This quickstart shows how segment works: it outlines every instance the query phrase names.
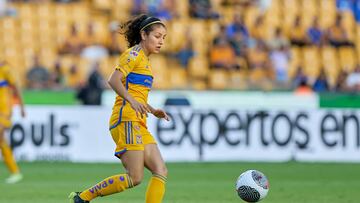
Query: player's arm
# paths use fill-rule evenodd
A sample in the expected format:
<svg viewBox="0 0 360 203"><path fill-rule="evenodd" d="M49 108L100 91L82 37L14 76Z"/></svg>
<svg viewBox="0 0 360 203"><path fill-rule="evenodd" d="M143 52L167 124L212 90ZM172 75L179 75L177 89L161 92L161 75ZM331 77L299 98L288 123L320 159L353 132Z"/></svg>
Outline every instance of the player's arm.
<svg viewBox="0 0 360 203"><path fill-rule="evenodd" d="M155 117L159 118L163 118L168 121L170 120L169 116L167 114L164 110L160 109L155 109L149 104L147 104L147 106L150 111L150 113L152 113Z"/></svg>
<svg viewBox="0 0 360 203"><path fill-rule="evenodd" d="M17 98L19 102L21 112L21 116L24 117L26 116L23 100L21 92L21 90L14 75L10 70L9 66L5 66L7 67L5 72L7 73L6 75L6 79L8 82L13 92L13 93Z"/></svg>
<svg viewBox="0 0 360 203"><path fill-rule="evenodd" d="M110 86L115 92L117 94L128 102L129 102L132 108L136 111L136 115L140 114L141 116L142 118L144 113L145 115L147 115L147 112L151 112L150 111L146 105L139 102L134 99L128 92L121 81L124 77L123 73L121 71L117 70L115 70L111 75L108 80L108 83Z"/></svg>
<svg viewBox="0 0 360 203"><path fill-rule="evenodd" d="M23 98L22 96L20 87L16 84L13 84L12 87L14 94L18 99L20 107L21 112L21 116L24 117L26 116L24 105Z"/></svg>

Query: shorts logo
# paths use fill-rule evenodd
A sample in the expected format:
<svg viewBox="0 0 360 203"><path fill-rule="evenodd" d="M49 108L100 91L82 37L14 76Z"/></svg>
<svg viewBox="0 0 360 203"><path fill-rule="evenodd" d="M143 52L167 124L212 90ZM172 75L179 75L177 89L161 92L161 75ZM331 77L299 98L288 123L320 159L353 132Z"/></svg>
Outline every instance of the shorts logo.
<svg viewBox="0 0 360 203"><path fill-rule="evenodd" d="M140 135L136 135L136 143L138 144L142 144L142 136Z"/></svg>

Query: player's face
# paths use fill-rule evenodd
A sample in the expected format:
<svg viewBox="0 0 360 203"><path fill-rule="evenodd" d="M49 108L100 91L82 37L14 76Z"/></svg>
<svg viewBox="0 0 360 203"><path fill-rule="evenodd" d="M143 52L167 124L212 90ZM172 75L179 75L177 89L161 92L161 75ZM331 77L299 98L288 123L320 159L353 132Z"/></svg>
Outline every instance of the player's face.
<svg viewBox="0 0 360 203"><path fill-rule="evenodd" d="M154 28L146 37L145 42L145 46L149 54L155 53L155 54L160 52L161 47L163 46L166 35L166 31L165 27L161 25L156 25L158 26L154 26Z"/></svg>

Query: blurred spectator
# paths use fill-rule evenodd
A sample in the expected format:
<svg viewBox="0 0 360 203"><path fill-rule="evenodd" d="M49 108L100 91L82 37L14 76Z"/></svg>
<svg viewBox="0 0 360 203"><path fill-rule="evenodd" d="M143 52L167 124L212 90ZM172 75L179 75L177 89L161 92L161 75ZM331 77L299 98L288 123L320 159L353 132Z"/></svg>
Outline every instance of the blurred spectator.
<svg viewBox="0 0 360 203"><path fill-rule="evenodd" d="M212 43L215 44L217 44L218 43L220 39L224 39L229 40L227 37L226 30L226 25L225 27L222 23L220 26L220 29L216 36L214 38ZM187 35L189 36L189 31L187 31Z"/></svg>
<svg viewBox="0 0 360 203"><path fill-rule="evenodd" d="M360 65L357 65L354 71L349 74L346 79L346 86L348 90L353 91L360 91Z"/></svg>
<svg viewBox="0 0 360 203"><path fill-rule="evenodd" d="M162 1L167 1L165 0L144 0L143 3L147 6L148 10L148 13L153 16L156 15L157 11L159 7L162 3Z"/></svg>
<svg viewBox="0 0 360 203"><path fill-rule="evenodd" d="M81 51L80 56L89 60L97 61L103 58L108 56L108 51L106 47L98 40L95 34L93 24L91 23L89 23L87 29L87 34L84 41L85 46Z"/></svg>
<svg viewBox="0 0 360 203"><path fill-rule="evenodd" d="M45 89L49 88L50 76L49 72L48 72L47 68L40 64L38 56L34 56L33 59L33 65L29 70L26 75L28 87L31 89Z"/></svg>
<svg viewBox="0 0 360 203"><path fill-rule="evenodd" d="M89 60L90 61L97 61L103 58L108 57L109 54L107 48L99 44L93 44L95 45L88 46L84 48L81 52L81 57Z"/></svg>
<svg viewBox="0 0 360 203"><path fill-rule="evenodd" d="M174 18L178 17L178 15L176 9L176 2L173 0L162 0L162 1L159 5L156 10L155 16L163 20L170 20Z"/></svg>
<svg viewBox="0 0 360 203"><path fill-rule="evenodd" d="M78 99L81 100L84 105L101 105L101 97L102 93L105 88L105 83L103 78L99 71L100 67L98 62L93 63L93 70L90 74L86 85L81 88L78 93L77 96Z"/></svg>
<svg viewBox="0 0 360 203"><path fill-rule="evenodd" d="M308 29L307 34L309 40L311 44L319 46L323 44L324 36L323 37L323 32L319 26L318 17L314 17L313 23L311 27Z"/></svg>
<svg viewBox="0 0 360 203"><path fill-rule="evenodd" d="M13 8L9 7L7 3L9 1L5 0L0 0L0 18L4 16L16 16L17 14L17 12L15 8Z"/></svg>
<svg viewBox="0 0 360 203"><path fill-rule="evenodd" d="M266 69L268 66L269 61L268 60L268 52L266 47L265 44L258 41L255 48L250 48L247 54L247 57L249 64L250 69Z"/></svg>
<svg viewBox="0 0 360 203"><path fill-rule="evenodd" d="M280 47L272 51L271 52L270 57L275 73L275 77L277 82L281 84L285 84L288 80L288 70L290 55L289 51L284 47L286 46L280 46Z"/></svg>
<svg viewBox="0 0 360 203"><path fill-rule="evenodd" d="M313 94L313 92L311 88L308 84L307 80L303 79L304 80L301 80L299 85L295 90L295 94L297 95L304 96Z"/></svg>
<svg viewBox="0 0 360 203"><path fill-rule="evenodd" d="M346 10L353 11L354 3L354 2L358 0L336 0L336 7L337 7L339 11L344 11Z"/></svg>
<svg viewBox="0 0 360 203"><path fill-rule="evenodd" d="M263 43L267 36L266 37L266 32L263 31L268 29L266 27L266 26L264 22L264 17L263 15L259 15L254 22L254 26L253 24L250 30L250 36L251 36L253 40L247 42L248 47L249 46L252 46L253 42L259 42Z"/></svg>
<svg viewBox="0 0 360 203"><path fill-rule="evenodd" d="M148 13L149 15L157 17L163 20L170 20L178 16L176 9L175 0L134 0L133 2L132 11L132 15L137 15L145 13Z"/></svg>
<svg viewBox="0 0 360 203"><path fill-rule="evenodd" d="M235 13L233 17L233 22L229 24L226 28L226 33L228 38L230 39L234 37L236 33L237 33L241 34L243 39L246 40L248 39L249 35L248 29L247 28L244 22L243 18L240 14L236 13Z"/></svg>
<svg viewBox="0 0 360 203"><path fill-rule="evenodd" d="M61 60L57 60L55 63L53 72L51 72L51 85L53 88L60 89L64 87L65 83L65 77L63 73L62 68L60 61Z"/></svg>
<svg viewBox="0 0 360 203"><path fill-rule="evenodd" d="M262 12L265 12L269 7L270 9L271 3L272 5L272 0L257 0L257 3Z"/></svg>
<svg viewBox="0 0 360 203"><path fill-rule="evenodd" d="M79 0L54 0L55 2L64 3L69 3L81 1Z"/></svg>
<svg viewBox="0 0 360 203"><path fill-rule="evenodd" d="M335 91L339 92L343 92L347 91L346 81L348 76L348 75L345 71L341 71L336 79L335 90Z"/></svg>
<svg viewBox="0 0 360 203"><path fill-rule="evenodd" d="M145 13L149 13L149 11L148 7L145 3L145 0L133 0L133 4L131 14L133 15L137 15Z"/></svg>
<svg viewBox="0 0 360 203"><path fill-rule="evenodd" d="M278 26L275 30L275 34L273 38L269 41L267 43L270 49L273 50L277 50L282 49L287 50L289 48L290 44L288 40L284 35L281 28L279 27Z"/></svg>
<svg viewBox="0 0 360 203"><path fill-rule="evenodd" d="M85 38L84 36L82 40L84 44L84 46L90 46L95 44L99 44L103 43L99 41L96 36L94 28L94 24L91 22L90 21L87 25L87 28Z"/></svg>
<svg viewBox="0 0 360 203"><path fill-rule="evenodd" d="M193 49L193 43L192 45L191 35L188 35L188 37L186 37L186 41L181 48L176 54L175 52L175 57L179 62L182 66L182 67L187 68L190 60L192 58L195 56L195 53Z"/></svg>
<svg viewBox="0 0 360 203"><path fill-rule="evenodd" d="M244 57L246 56L247 48L247 43L243 37L244 36L240 33L236 33L232 39L230 39L230 43L234 50L236 54L236 56L240 56Z"/></svg>
<svg viewBox="0 0 360 203"><path fill-rule="evenodd" d="M353 13L356 21L358 23L360 23L360 1L358 0L356 0L354 3L353 9Z"/></svg>
<svg viewBox="0 0 360 203"><path fill-rule="evenodd" d="M76 89L80 86L83 86L81 79L81 75L76 64L72 64L67 75L66 80L66 87L67 87L71 88Z"/></svg>
<svg viewBox="0 0 360 203"><path fill-rule="evenodd" d="M220 38L214 45L211 49L210 52L210 61L211 67L216 68L223 68L229 70L236 68L236 56L235 52L226 39L227 38Z"/></svg>
<svg viewBox="0 0 360 203"><path fill-rule="evenodd" d="M297 16L295 19L293 26L291 27L290 36L290 40L292 45L299 46L301 47L306 45L307 44L306 35L304 28L302 27L301 20L300 16Z"/></svg>
<svg viewBox="0 0 360 203"><path fill-rule="evenodd" d="M7 13L7 0L0 0L0 17L5 16Z"/></svg>
<svg viewBox="0 0 360 203"><path fill-rule="evenodd" d="M60 54L72 54L76 55L80 54L81 50L83 49L85 44L79 35L78 32L77 28L75 24L73 24L72 23L70 37L69 35L62 46L59 50Z"/></svg>
<svg viewBox="0 0 360 203"><path fill-rule="evenodd" d="M212 8L211 4L209 0L189 0L191 6L190 7L190 16L195 18L208 19L215 19L219 18L219 14L215 12Z"/></svg>
<svg viewBox="0 0 360 203"><path fill-rule="evenodd" d="M293 88L298 88L296 87L300 86L301 82L304 81L308 81L308 78L303 71L303 68L300 66L298 66L296 70L296 72L293 78L292 79L292 84Z"/></svg>
<svg viewBox="0 0 360 203"><path fill-rule="evenodd" d="M109 41L107 43L106 47L110 55L118 55L123 52L122 48L120 46L119 37L118 39L119 35L117 32L118 31L111 31L110 34Z"/></svg>
<svg viewBox="0 0 360 203"><path fill-rule="evenodd" d="M334 23L328 30L328 36L330 44L335 47L345 46L349 46L353 45L350 41L349 36L342 24L342 18L341 14L338 14L336 17L335 25Z"/></svg>
<svg viewBox="0 0 360 203"><path fill-rule="evenodd" d="M326 74L323 68L322 68L320 73L318 77L316 79L313 85L313 87L312 87L315 92L320 92L329 91L329 86L326 76Z"/></svg>
<svg viewBox="0 0 360 203"><path fill-rule="evenodd" d="M114 21L109 24L109 32L110 36L108 37L106 42L105 45L110 55L115 55L117 56L124 51L124 45L123 47L119 46L121 45L120 39L121 35L120 36L118 32L119 28L119 23L115 21Z"/></svg>

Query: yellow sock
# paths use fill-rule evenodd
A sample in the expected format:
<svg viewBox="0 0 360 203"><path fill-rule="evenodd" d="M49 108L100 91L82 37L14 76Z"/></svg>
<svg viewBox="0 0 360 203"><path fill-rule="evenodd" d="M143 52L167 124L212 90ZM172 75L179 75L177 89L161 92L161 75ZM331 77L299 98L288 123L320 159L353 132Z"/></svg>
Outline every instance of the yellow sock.
<svg viewBox="0 0 360 203"><path fill-rule="evenodd" d="M5 141L0 144L1 151L3 158L5 164L9 170L11 174L19 173L19 169L13 156L12 151L6 142Z"/></svg>
<svg viewBox="0 0 360 203"><path fill-rule="evenodd" d="M148 185L146 193L146 203L161 203L165 192L165 189L166 177L154 173Z"/></svg>
<svg viewBox="0 0 360 203"><path fill-rule="evenodd" d="M104 196L124 191L125 190L133 187L133 183L130 177L126 174L118 174L120 175L115 175L107 178L92 187L85 190L80 194L80 198L84 200L89 201L99 196Z"/></svg>

